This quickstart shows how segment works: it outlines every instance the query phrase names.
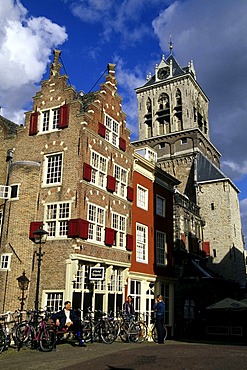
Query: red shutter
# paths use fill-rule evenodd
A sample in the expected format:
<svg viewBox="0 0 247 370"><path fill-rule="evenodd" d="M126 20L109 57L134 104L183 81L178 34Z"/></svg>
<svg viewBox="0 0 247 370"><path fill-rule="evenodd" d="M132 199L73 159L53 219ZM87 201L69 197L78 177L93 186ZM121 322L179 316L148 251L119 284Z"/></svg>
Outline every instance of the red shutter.
<svg viewBox="0 0 247 370"><path fill-rule="evenodd" d="M124 151L126 151L126 140L121 137L119 139L119 148Z"/></svg>
<svg viewBox="0 0 247 370"><path fill-rule="evenodd" d="M107 190L111 192L115 192L116 186L116 178L109 175L107 177Z"/></svg>
<svg viewBox="0 0 247 370"><path fill-rule="evenodd" d="M38 116L39 114L36 110L35 112L31 114L30 119L29 133L30 137L32 135L36 135L38 132Z"/></svg>
<svg viewBox="0 0 247 370"><path fill-rule="evenodd" d="M91 165L90 165L86 163L84 163L83 166L83 179L87 181L91 181L92 169Z"/></svg>
<svg viewBox="0 0 247 370"><path fill-rule="evenodd" d="M115 230L110 228L105 228L105 244L109 246L112 246L114 244L115 234Z"/></svg>
<svg viewBox="0 0 247 370"><path fill-rule="evenodd" d="M105 138L106 132L106 128L100 121L98 124L98 133L101 137Z"/></svg>
<svg viewBox="0 0 247 370"><path fill-rule="evenodd" d="M133 235L127 234L126 237L126 249L129 251L133 251Z"/></svg>
<svg viewBox="0 0 247 370"><path fill-rule="evenodd" d="M60 106L60 112L59 119L58 128L63 129L67 127L68 127L69 119L69 109L68 104L67 104Z"/></svg>
<svg viewBox="0 0 247 370"><path fill-rule="evenodd" d="M134 189L132 187L128 186L127 189L127 200L131 201L132 202L133 201Z"/></svg>
<svg viewBox="0 0 247 370"><path fill-rule="evenodd" d="M70 219L68 223L68 237L72 237L71 238L75 237L79 237L83 239L87 239L88 237L89 222L87 220L79 219Z"/></svg>
<svg viewBox="0 0 247 370"><path fill-rule="evenodd" d="M202 250L205 252L206 256L210 256L210 242L206 241L203 241L202 244Z"/></svg>
<svg viewBox="0 0 247 370"><path fill-rule="evenodd" d="M38 221L36 222L31 222L30 224L29 239L33 241L34 241L35 237L33 234L33 232L37 231L41 225L42 226L43 226L43 222L42 221Z"/></svg>

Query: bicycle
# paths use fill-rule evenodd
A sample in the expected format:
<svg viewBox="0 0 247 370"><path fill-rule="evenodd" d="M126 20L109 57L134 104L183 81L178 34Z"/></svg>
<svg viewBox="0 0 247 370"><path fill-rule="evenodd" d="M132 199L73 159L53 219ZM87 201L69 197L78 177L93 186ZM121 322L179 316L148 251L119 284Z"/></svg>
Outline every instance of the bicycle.
<svg viewBox="0 0 247 370"><path fill-rule="evenodd" d="M116 327L116 323L113 319L104 313L102 311L98 310L94 312L94 318L92 311L91 313L90 308L88 308L88 312L83 321L83 337L86 342L92 341L90 342L98 341L102 340L104 343L109 344L113 343L117 337L118 328Z"/></svg>
<svg viewBox="0 0 247 370"><path fill-rule="evenodd" d="M158 335L156 321L155 319L153 323L152 322L151 332L152 338L155 343L158 343ZM163 324L164 336L164 341L166 340L167 336L167 329L165 323Z"/></svg>
<svg viewBox="0 0 247 370"><path fill-rule="evenodd" d="M28 312L29 316L29 321L20 323L17 327L17 335L19 339L18 348L18 352L23 345L30 347L31 349L38 348L44 352L50 352L55 347L56 343L56 328L53 322L49 322L50 314L46 311L37 311L33 310Z"/></svg>
<svg viewBox="0 0 247 370"><path fill-rule="evenodd" d="M121 312L122 320L122 324L120 324L120 333L119 335L122 341L126 342L130 342L141 343L146 339L148 330L146 325L145 322L136 319L135 315L126 315L122 313Z"/></svg>
<svg viewBox="0 0 247 370"><path fill-rule="evenodd" d="M11 344L12 338L14 342L17 346L17 342L16 329L20 321L20 320L22 313L18 311L13 311L15 312L7 311L9 312L0 315L0 319L2 322L0 325L0 353L7 349L11 346Z"/></svg>

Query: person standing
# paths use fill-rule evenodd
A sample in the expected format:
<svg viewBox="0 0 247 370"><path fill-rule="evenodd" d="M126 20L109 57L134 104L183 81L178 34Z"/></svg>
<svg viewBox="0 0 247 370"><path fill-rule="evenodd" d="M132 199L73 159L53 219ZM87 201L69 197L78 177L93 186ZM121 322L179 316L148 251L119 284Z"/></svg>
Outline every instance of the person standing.
<svg viewBox="0 0 247 370"><path fill-rule="evenodd" d="M156 313L156 325L158 337L158 344L163 344L164 342L164 327L165 309L165 304L163 298L163 296L159 294L160 295L157 295L154 306L154 309Z"/></svg>
<svg viewBox="0 0 247 370"><path fill-rule="evenodd" d="M131 295L130 294L127 298L127 299L123 306L124 313L128 316L134 315L135 313L134 307Z"/></svg>

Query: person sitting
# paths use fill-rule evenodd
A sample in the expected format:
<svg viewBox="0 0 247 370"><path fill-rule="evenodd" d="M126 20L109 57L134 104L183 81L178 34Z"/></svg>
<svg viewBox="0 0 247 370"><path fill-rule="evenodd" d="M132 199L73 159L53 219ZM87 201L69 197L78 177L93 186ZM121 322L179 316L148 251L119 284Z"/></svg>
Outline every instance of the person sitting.
<svg viewBox="0 0 247 370"><path fill-rule="evenodd" d="M64 308L60 311L54 314L53 318L57 326L59 331L70 331L75 333L79 341L79 346L82 347L86 347L82 338L82 327L80 319L76 313L72 308L71 302L67 300L64 304Z"/></svg>

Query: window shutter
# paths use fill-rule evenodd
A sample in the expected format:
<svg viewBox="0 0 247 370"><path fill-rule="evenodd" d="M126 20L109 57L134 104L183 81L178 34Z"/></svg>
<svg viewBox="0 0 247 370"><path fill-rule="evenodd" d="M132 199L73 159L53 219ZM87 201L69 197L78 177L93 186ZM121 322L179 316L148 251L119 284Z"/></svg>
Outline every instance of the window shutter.
<svg viewBox="0 0 247 370"><path fill-rule="evenodd" d="M133 201L134 189L132 187L128 186L127 189L127 200L131 201L132 202Z"/></svg>
<svg viewBox="0 0 247 370"><path fill-rule="evenodd" d="M31 114L30 119L29 133L30 137L32 135L36 135L38 132L38 116L39 114L36 110L35 112Z"/></svg>
<svg viewBox="0 0 247 370"><path fill-rule="evenodd" d="M87 181L91 181L92 169L91 165L90 165L86 163L84 163L83 166L83 179Z"/></svg>
<svg viewBox="0 0 247 370"><path fill-rule="evenodd" d="M67 104L60 106L60 110L59 119L58 128L63 129L67 127L68 127L69 119L69 109L68 104Z"/></svg>
<svg viewBox="0 0 247 370"><path fill-rule="evenodd" d="M33 234L33 232L38 230L40 226L43 226L43 222L41 221L37 221L35 222L31 222L30 224L29 239L33 241L34 241L35 237Z"/></svg>
<svg viewBox="0 0 247 370"><path fill-rule="evenodd" d="M210 242L206 241L203 241L202 244L202 250L205 252L206 256L210 256Z"/></svg>
<svg viewBox="0 0 247 370"><path fill-rule="evenodd" d="M107 177L107 190L111 192L115 192L116 186L116 178L109 175Z"/></svg>
<svg viewBox="0 0 247 370"><path fill-rule="evenodd" d="M83 239L87 239L88 238L89 222L86 220L82 219L78 218L80 219L70 219L68 223L68 237L72 238L75 237L79 237Z"/></svg>
<svg viewBox="0 0 247 370"><path fill-rule="evenodd" d="M119 148L124 151L126 151L126 140L121 137L119 139Z"/></svg>
<svg viewBox="0 0 247 370"><path fill-rule="evenodd" d="M133 251L133 235L127 234L126 237L126 249L129 251Z"/></svg>
<svg viewBox="0 0 247 370"><path fill-rule="evenodd" d="M114 244L115 234L115 230L110 228L105 228L105 244L109 246L112 246Z"/></svg>
<svg viewBox="0 0 247 370"><path fill-rule="evenodd" d="M98 124L98 133L101 137L105 138L106 132L106 126L104 125L100 122Z"/></svg>

